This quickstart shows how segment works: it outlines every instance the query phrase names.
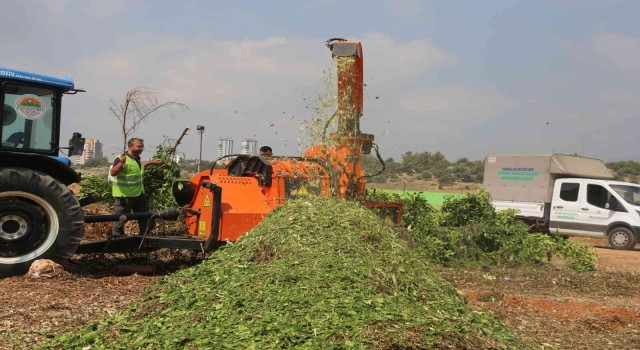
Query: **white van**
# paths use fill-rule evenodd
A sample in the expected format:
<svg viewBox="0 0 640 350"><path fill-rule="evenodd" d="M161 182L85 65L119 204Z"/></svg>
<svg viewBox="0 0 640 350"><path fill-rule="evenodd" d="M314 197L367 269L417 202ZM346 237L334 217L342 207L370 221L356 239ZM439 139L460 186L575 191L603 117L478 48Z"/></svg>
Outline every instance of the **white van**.
<svg viewBox="0 0 640 350"><path fill-rule="evenodd" d="M595 159L572 156L551 154L547 155L489 155L485 160L484 188L492 195L493 204L497 210L516 209L520 212L516 216L530 225L532 229L544 232L553 232L564 236L607 237L611 247L615 249L633 249L640 238L640 185L610 180L612 176L602 161Z"/></svg>

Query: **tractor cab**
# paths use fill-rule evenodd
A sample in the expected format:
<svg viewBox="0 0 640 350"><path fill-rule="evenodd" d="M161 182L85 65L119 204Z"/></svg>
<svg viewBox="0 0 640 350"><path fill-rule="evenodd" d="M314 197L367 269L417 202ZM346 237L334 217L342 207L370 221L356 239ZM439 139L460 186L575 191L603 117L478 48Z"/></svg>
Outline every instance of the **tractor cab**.
<svg viewBox="0 0 640 350"><path fill-rule="evenodd" d="M51 156L58 156L60 141L60 124L61 102L62 94L74 94L81 90L74 89L73 78L57 78L14 69L0 67L0 106L2 106L2 124L0 128L0 151L36 154ZM78 133L71 143L80 146L81 138ZM82 151L82 147L73 147L70 155L77 154Z"/></svg>
<svg viewBox="0 0 640 350"><path fill-rule="evenodd" d="M2 114L2 123L0 127L0 275L23 274L36 259L53 259L65 262L75 252L83 234L84 215L79 202L67 186L80 181L80 174L74 171L68 158L58 156L61 148L69 149L68 156L80 154L83 150L83 138L76 132L71 142L74 147L60 147L61 101L63 94L74 94L78 92L71 78L59 78L7 68L0 67L0 110Z"/></svg>

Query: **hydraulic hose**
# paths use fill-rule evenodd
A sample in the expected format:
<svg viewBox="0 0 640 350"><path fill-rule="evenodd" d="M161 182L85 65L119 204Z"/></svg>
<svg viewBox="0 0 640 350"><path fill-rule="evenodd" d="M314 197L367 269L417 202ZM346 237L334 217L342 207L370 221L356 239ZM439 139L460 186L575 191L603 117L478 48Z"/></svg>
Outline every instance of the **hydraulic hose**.
<svg viewBox="0 0 640 350"><path fill-rule="evenodd" d="M373 177L381 174L385 171L386 167L386 165L379 152L378 145L372 142L372 146L376 153L376 156L382 167L381 168L377 173L371 174L366 174L357 179L357 181L360 181L360 179Z"/></svg>

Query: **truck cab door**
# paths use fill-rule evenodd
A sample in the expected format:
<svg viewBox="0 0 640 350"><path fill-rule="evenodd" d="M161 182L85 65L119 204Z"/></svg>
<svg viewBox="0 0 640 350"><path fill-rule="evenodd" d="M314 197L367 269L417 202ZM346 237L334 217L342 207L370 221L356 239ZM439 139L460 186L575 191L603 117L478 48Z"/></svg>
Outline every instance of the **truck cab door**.
<svg viewBox="0 0 640 350"><path fill-rule="evenodd" d="M562 179L555 182L550 219L550 232L556 232L562 235L571 236L605 237L608 225L616 221L620 221L621 217L625 215L626 209L620 205L615 197L606 187L588 180L578 179Z"/></svg>
<svg viewBox="0 0 640 350"><path fill-rule="evenodd" d="M581 202L580 208L581 210L580 220L585 224L583 230L586 231L586 235L593 237L605 237L608 226L615 221L628 221L624 219L627 211L619 202L617 198L612 194L610 190L600 184L585 182L586 190Z"/></svg>
<svg viewBox="0 0 640 350"><path fill-rule="evenodd" d="M580 224L581 209L580 206L580 197L585 190L583 182L579 179L560 179L555 181L551 206L550 215L549 229L551 233L557 233L561 235L584 235L583 227Z"/></svg>

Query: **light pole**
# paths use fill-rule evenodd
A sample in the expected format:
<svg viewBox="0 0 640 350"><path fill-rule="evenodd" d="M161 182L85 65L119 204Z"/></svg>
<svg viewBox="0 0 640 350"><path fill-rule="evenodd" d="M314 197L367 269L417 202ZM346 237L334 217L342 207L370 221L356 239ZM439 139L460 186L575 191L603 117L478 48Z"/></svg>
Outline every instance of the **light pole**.
<svg viewBox="0 0 640 350"><path fill-rule="evenodd" d="M200 139L199 156L197 166L197 170L198 174L200 172L200 168L202 156L202 140L203 134L205 127L201 125L197 125L197 130L200 135Z"/></svg>

